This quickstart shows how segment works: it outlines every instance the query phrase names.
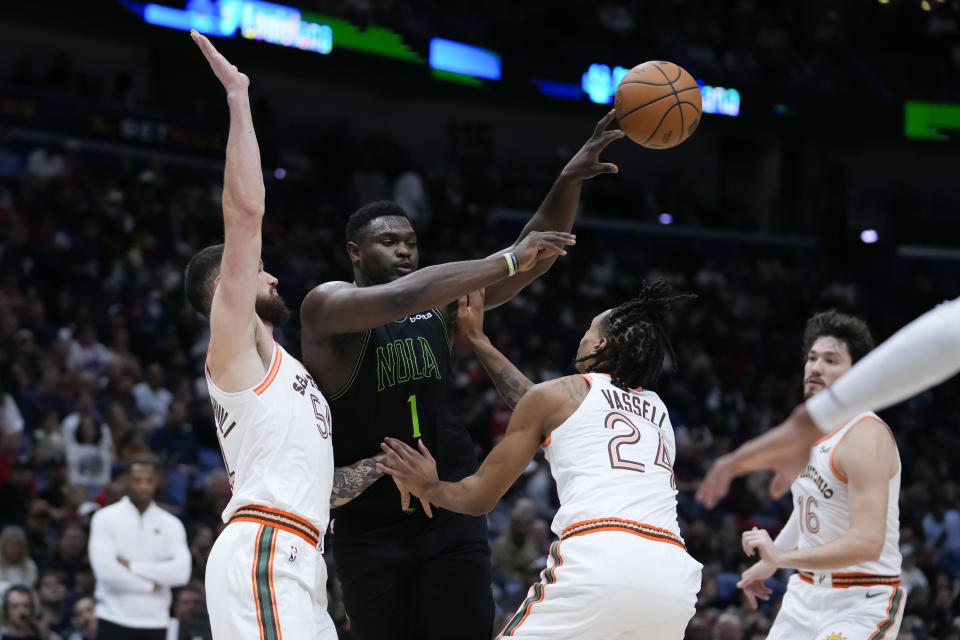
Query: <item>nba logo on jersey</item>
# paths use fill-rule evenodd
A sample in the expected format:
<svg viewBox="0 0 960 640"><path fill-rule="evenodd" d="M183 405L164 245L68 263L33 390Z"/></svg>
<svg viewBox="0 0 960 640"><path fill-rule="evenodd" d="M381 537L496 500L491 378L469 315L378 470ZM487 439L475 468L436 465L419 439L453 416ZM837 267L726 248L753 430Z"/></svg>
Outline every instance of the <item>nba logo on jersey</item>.
<svg viewBox="0 0 960 640"><path fill-rule="evenodd" d="M292 545L290 547L290 555L288 559L289 562L291 563L295 562L296 559L298 554L298 550L296 546Z"/></svg>

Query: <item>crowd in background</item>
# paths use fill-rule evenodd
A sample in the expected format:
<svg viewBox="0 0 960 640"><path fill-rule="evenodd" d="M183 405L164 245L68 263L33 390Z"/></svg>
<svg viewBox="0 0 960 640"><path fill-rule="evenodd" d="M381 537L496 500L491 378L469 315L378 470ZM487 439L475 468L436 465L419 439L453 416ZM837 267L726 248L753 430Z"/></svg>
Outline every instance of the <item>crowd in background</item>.
<svg viewBox="0 0 960 640"><path fill-rule="evenodd" d="M86 555L90 516L125 493L127 460L147 452L159 456L165 471L156 501L182 519L187 530L194 576L174 599L173 615L194 635L203 629L203 569L229 495L202 373L207 337L206 321L187 309L181 275L188 256L222 236L219 172L5 141L0 149L0 201L0 517L0 589L24 584L49 640L92 638L94 579ZM665 277L699 297L671 315L670 332L677 354L657 388L669 408L676 435L681 530L690 553L705 565L698 609L686 637L701 640L754 640L765 636L789 572L776 575L772 602L752 612L734 586L739 573L751 563L740 550L739 533L756 525L776 533L785 521L792 502L768 499L762 476L740 481L720 508L705 513L691 495L713 457L778 422L799 398L802 366L800 333L809 314L831 307L863 316L879 339L938 301L957 296L954 262L899 258L882 247L834 246L820 249L779 240L735 243L720 237L644 233L600 226L578 229L578 245L546 275L485 320L491 340L536 381L564 375L590 317L632 295L643 278ZM342 230L351 208L376 196L405 201L421 233L422 265L483 256L512 242L521 225L492 215L496 206L517 204L482 182L446 176L427 180L413 170L380 175L361 164L343 166L342 189L321 189L311 182L269 180L263 259L294 311L308 288L326 280L350 278ZM957 507L960 399L956 380L883 414L896 433L904 466L901 513L904 588L909 592L901 639L960 639L960 513ZM499 621L511 615L544 565L557 498L547 466L540 455L489 517ZM455 341L453 407L473 433L480 457L501 437L510 416L464 341ZM345 638L350 636L336 581L336 549L329 554L331 611ZM296 321L277 332L281 343L295 355L300 349ZM600 215L592 195L604 189L591 183L585 188L585 209Z"/></svg>

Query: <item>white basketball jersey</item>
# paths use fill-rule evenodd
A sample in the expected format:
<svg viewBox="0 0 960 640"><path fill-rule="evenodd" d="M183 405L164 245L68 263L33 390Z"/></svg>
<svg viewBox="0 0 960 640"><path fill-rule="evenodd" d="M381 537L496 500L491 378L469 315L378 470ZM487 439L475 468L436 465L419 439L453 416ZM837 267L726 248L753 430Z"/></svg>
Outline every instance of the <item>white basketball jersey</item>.
<svg viewBox="0 0 960 640"><path fill-rule="evenodd" d="M852 427L866 418L880 419L872 411L858 415L812 447L809 464L792 485L794 508L797 512L800 529L798 549L822 546L840 537L850 529L847 480L834 465L834 455L837 447ZM898 456L898 470L890 479L887 506L886 535L880 559L837 570L839 573L859 573L875 575L898 575L901 570L901 555L899 549L899 498L902 468Z"/></svg>
<svg viewBox="0 0 960 640"><path fill-rule="evenodd" d="M333 479L332 421L328 404L304 366L277 344L267 374L255 387L239 392L226 392L217 387L207 372L206 379L214 411L217 434L234 493L221 517L225 523L241 506L256 505L291 513L308 521L321 532L325 532L329 519L329 504Z"/></svg>
<svg viewBox="0 0 960 640"><path fill-rule="evenodd" d="M607 374L591 373L582 376L590 383L590 390L576 411L552 432L544 443L547 458L558 488L560 507L552 523L552 530L559 536L569 525L580 522L615 517L642 523L666 530L678 536L676 485L672 464L676 451L674 432L665 407L656 392L639 390L625 391L615 386Z"/></svg>

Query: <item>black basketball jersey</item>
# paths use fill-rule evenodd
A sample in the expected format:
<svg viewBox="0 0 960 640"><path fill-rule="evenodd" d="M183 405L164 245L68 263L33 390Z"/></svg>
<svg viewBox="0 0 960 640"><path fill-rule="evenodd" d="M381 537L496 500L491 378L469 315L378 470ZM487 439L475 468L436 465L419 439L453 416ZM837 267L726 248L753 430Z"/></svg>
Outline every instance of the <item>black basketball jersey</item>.
<svg viewBox="0 0 960 640"><path fill-rule="evenodd" d="M386 436L401 440L417 449L416 441L421 438L437 461L439 477L445 480L457 480L474 471L477 465L470 436L465 426L456 421L443 419L447 383L451 377L451 346L443 313L435 308L368 331L364 334L360 353L350 377L344 387L329 397L335 431L333 442L336 466L345 466L381 452L380 446ZM414 498L410 514L400 511L399 493L392 479L385 475L358 497L331 513L341 523L347 521L352 525L383 526L400 521L423 517L422 509Z"/></svg>

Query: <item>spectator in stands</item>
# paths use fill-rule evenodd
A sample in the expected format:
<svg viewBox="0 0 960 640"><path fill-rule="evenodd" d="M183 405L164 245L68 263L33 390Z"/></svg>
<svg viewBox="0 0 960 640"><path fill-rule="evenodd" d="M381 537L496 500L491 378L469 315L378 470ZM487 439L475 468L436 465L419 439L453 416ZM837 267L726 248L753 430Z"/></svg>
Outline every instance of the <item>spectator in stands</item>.
<svg viewBox="0 0 960 640"><path fill-rule="evenodd" d="M95 600L91 597L82 597L74 604L71 631L63 640L97 640L97 620L95 610Z"/></svg>
<svg viewBox="0 0 960 640"><path fill-rule="evenodd" d="M24 416L28 424L36 424L47 411L55 411L60 420L72 411L72 402L68 395L61 390L62 376L60 369L56 365L51 363L44 368L41 381L37 386L24 395Z"/></svg>
<svg viewBox="0 0 960 640"><path fill-rule="evenodd" d="M179 589L175 597L172 617L169 624L167 640L194 640L199 638L205 640L211 640L212 634L209 621L204 614L204 602L203 593L198 589L189 586Z"/></svg>
<svg viewBox="0 0 960 640"><path fill-rule="evenodd" d="M35 494L34 475L33 467L29 462L17 460L16 452L21 444L19 434L12 432L0 433L0 467L6 466L9 470L6 482L0 483L0 513L4 514L4 522L23 524L27 516L30 503Z"/></svg>
<svg viewBox="0 0 960 640"><path fill-rule="evenodd" d="M172 597L171 588L186 584L190 577L190 554L183 525L177 518L159 508L153 501L160 475L156 461L149 458L139 458L131 464L127 496L116 503L97 511L91 522L89 553L96 580L98 635L99 640L165 640Z"/></svg>
<svg viewBox="0 0 960 640"><path fill-rule="evenodd" d="M158 363L153 363L148 367L146 380L137 384L133 388L133 394L136 404L142 415L150 420L154 428L160 427L163 423L170 405L173 400L173 394L163 386L164 380L164 372L162 366Z"/></svg>
<svg viewBox="0 0 960 640"><path fill-rule="evenodd" d="M182 401L175 401L170 404L165 419L160 427L152 433L148 441L152 450L161 456L166 466L171 467L179 465L196 465L197 440L194 434L193 425L187 421L187 407Z"/></svg>
<svg viewBox="0 0 960 640"><path fill-rule="evenodd" d="M24 425L24 419L13 396L9 393L0 384L0 431L7 431L22 432ZM5 369L8 365L5 363L0 363Z"/></svg>
<svg viewBox="0 0 960 640"><path fill-rule="evenodd" d="M71 614L68 599L68 591L65 577L63 572L56 570L45 570L40 573L37 591L42 614L49 623L49 629L63 638L70 630L70 620Z"/></svg>
<svg viewBox="0 0 960 640"><path fill-rule="evenodd" d="M934 499L933 508L923 519L923 529L927 543L936 547L939 552L940 566L948 571L955 577L960 577L960 511L947 507L950 503L943 493L937 493Z"/></svg>
<svg viewBox="0 0 960 640"><path fill-rule="evenodd" d="M96 332L93 326L89 324L85 324L78 329L76 338L71 344L67 362L68 370L72 372L81 369L100 374L114 358L113 353L103 344L98 340Z"/></svg>
<svg viewBox="0 0 960 640"><path fill-rule="evenodd" d="M722 614L715 622L712 635L712 640L743 640L744 634L743 623L741 619L735 612L727 611Z"/></svg>
<svg viewBox="0 0 960 640"><path fill-rule="evenodd" d="M54 552L47 561L40 563L42 568L60 571L62 575L68 576L68 583L72 583L72 577L87 561L86 555L87 535L82 526L76 522L69 522L64 527L56 541L54 548Z"/></svg>
<svg viewBox="0 0 960 640"><path fill-rule="evenodd" d="M536 545L530 536L532 525L538 518L536 505L530 498L520 497L512 509L510 527L498 537L492 546L491 563L504 579L510 581L522 581L527 577L529 565L544 555L543 550ZM527 588L527 583L523 582L523 590Z"/></svg>
<svg viewBox="0 0 960 640"><path fill-rule="evenodd" d="M43 625L35 593L30 589L22 585L13 585L3 594L2 603L2 620L0 620L0 640L54 640L55 636L50 636Z"/></svg>
<svg viewBox="0 0 960 640"><path fill-rule="evenodd" d="M72 432L65 430L64 436L66 441L66 457L69 481L85 487L94 495L109 482L114 455L112 436L108 427L88 412L80 417L76 426Z"/></svg>
<svg viewBox="0 0 960 640"><path fill-rule="evenodd" d="M22 528L10 525L4 528L0 534L0 592L4 591L7 587L18 584L31 587L36 584L38 573L36 564L28 554L28 547L26 535Z"/></svg>
<svg viewBox="0 0 960 640"><path fill-rule="evenodd" d="M901 546L902 565L901 570L901 585L909 599L910 593L916 589L929 589L929 582L923 571L917 567L916 560L916 549L913 545L907 544Z"/></svg>

